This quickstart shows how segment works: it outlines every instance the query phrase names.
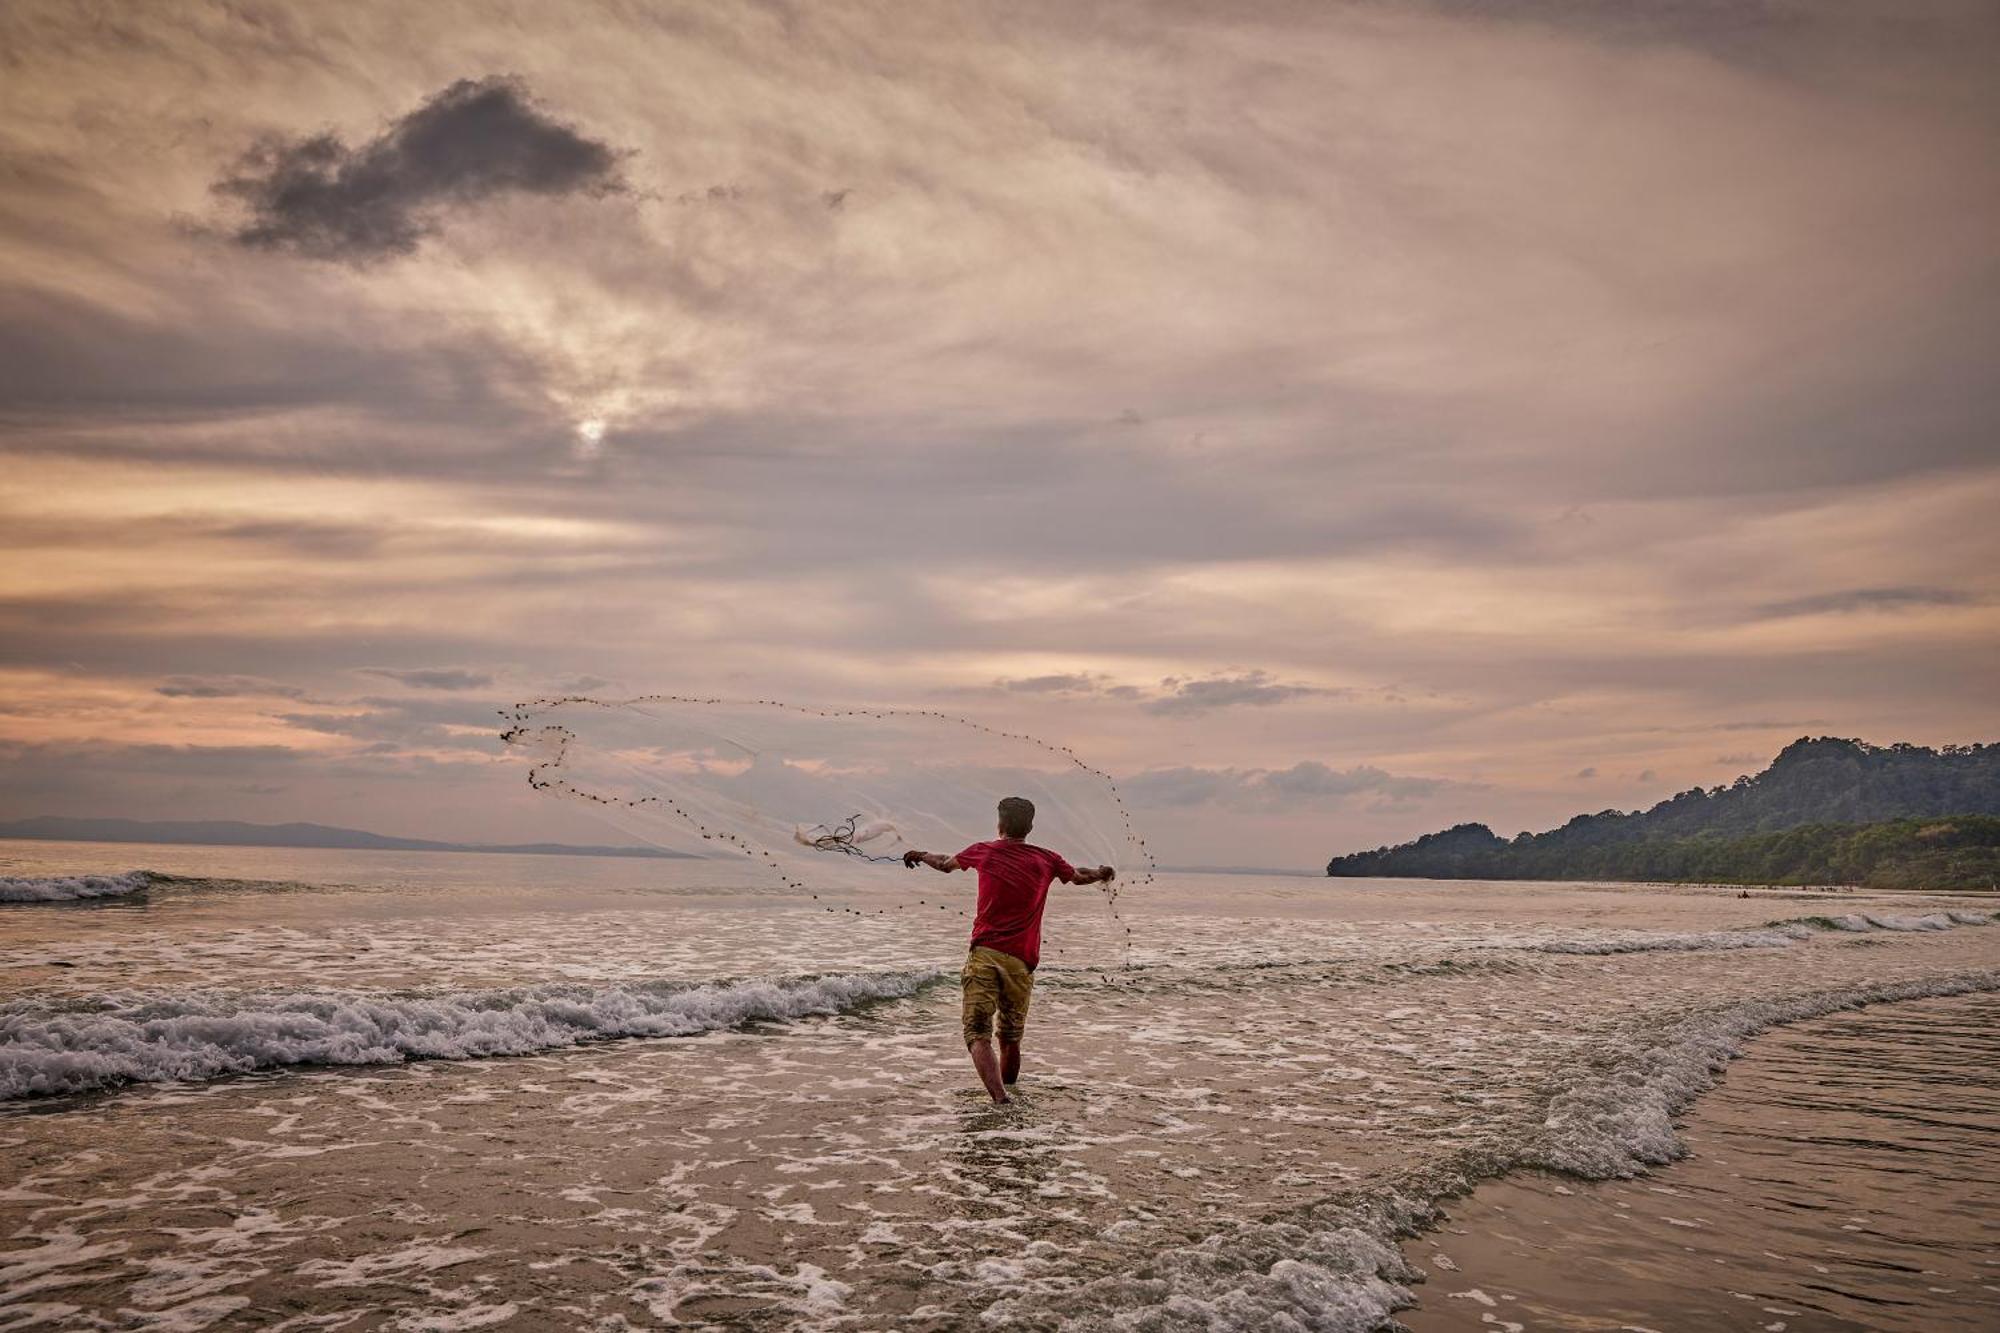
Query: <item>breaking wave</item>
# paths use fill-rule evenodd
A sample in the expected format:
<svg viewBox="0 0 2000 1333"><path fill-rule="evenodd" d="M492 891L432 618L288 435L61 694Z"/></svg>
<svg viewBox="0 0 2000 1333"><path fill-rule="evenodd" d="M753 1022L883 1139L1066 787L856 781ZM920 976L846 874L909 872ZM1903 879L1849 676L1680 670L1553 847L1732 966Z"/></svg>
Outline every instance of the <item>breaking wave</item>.
<svg viewBox="0 0 2000 1333"><path fill-rule="evenodd" d="M1523 944L1516 947L1547 954L1597 955L1648 952L1683 952L1784 947L1830 932L1865 933L1877 931L1900 932L1942 931L1961 926L1985 926L2000 921L2000 914L1963 910L1948 910L1916 915L1854 913L1835 916L1809 916L1772 922L1762 927L1693 932L1662 932L1634 931Z"/></svg>
<svg viewBox="0 0 2000 1333"><path fill-rule="evenodd" d="M91 1091L134 1082L198 1081L263 1069L302 1065L382 1065L422 1059L454 1059L533 1054L613 1038L685 1036L744 1024L847 1012L870 1002L910 996L945 973L908 971L729 981L687 986L659 983L596 988L554 985L416 996L313 993L224 996L105 998L65 1009L0 1005L0 1100Z"/></svg>
<svg viewBox="0 0 2000 1333"><path fill-rule="evenodd" d="M1360 1194L1343 1196L1217 1232L1191 1244L1162 1249L1139 1271L1100 1279L1066 1295L1059 1325L1070 1330L1287 1329L1300 1333L1365 1333L1391 1326L1393 1313L1417 1303L1408 1285L1419 1278L1397 1242L1439 1224L1443 1202L1511 1169L1544 1168L1590 1179L1628 1177L1685 1155L1672 1121L1708 1089L1749 1039L1770 1028L1869 1005L2000 990L2000 970L1944 978L1829 991L1782 1000L1745 1002L1697 1014L1648 1035L1639 1034L1552 1099L1541 1131L1519 1143L1489 1142ZM988 1308L987 1318L1000 1321L1032 1313L1029 1302L1013 1297Z"/></svg>
<svg viewBox="0 0 2000 1333"><path fill-rule="evenodd" d="M1747 1002L1695 1015L1665 1027L1650 1039L1632 1036L1608 1063L1607 1072L1574 1085L1552 1099L1541 1138L1520 1164L1546 1167L1590 1179L1629 1177L1649 1166L1675 1161L1686 1153L1672 1120L1711 1086L1748 1039L1770 1028L1875 1004L1959 995L2000 989L2000 970L1943 978L1821 992L1784 999Z"/></svg>
<svg viewBox="0 0 2000 1333"><path fill-rule="evenodd" d="M43 877L0 877L0 903L35 903L62 902L129 895L145 889L153 883L155 877L146 870L133 870L121 875L94 875Z"/></svg>

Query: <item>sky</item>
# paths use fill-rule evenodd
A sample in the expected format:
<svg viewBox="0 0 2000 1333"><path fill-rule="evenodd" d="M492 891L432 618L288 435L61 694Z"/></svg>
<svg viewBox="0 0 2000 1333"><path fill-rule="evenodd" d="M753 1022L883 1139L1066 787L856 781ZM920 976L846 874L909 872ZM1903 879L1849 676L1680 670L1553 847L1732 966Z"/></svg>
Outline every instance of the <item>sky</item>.
<svg viewBox="0 0 2000 1333"><path fill-rule="evenodd" d="M1297 866L1471 819L1508 834L1754 772L1802 733L1930 744L2000 740L2000 84L2000 10L1989 3L1805 0L1054 4L16 4L0 24L0 814L318 821L440 839L618 841L578 810L535 797L496 739L497 708L545 692L682 693L948 709L1062 742L1124 779L1164 860Z"/></svg>

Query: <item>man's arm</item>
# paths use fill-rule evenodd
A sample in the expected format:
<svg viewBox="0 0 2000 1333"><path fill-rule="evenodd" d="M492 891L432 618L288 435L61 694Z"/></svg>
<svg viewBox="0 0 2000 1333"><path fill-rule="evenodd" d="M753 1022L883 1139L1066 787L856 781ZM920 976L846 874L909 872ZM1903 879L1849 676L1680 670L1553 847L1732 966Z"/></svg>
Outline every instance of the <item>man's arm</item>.
<svg viewBox="0 0 2000 1333"><path fill-rule="evenodd" d="M1067 882L1080 885L1086 885L1115 880L1115 869L1107 864L1096 867L1075 869L1071 875L1066 878Z"/></svg>
<svg viewBox="0 0 2000 1333"><path fill-rule="evenodd" d="M948 873L962 868L955 855L946 855L913 850L904 852L903 861L906 868L914 868L919 864L924 864L938 871Z"/></svg>

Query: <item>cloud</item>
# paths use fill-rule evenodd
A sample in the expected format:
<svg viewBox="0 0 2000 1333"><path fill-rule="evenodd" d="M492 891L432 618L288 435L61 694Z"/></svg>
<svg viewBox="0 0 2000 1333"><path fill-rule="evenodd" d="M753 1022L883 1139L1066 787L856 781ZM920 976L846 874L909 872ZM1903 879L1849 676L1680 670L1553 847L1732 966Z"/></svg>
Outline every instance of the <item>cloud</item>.
<svg viewBox="0 0 2000 1333"><path fill-rule="evenodd" d="M1103 688L1099 678L1083 674L1049 674L1034 677L998 680L994 683L1001 689L1012 693L1049 694L1095 693Z"/></svg>
<svg viewBox="0 0 2000 1333"><path fill-rule="evenodd" d="M1973 604L1977 599L1967 593L1949 588L1917 586L1898 586L1847 589L1763 604L1756 612L1759 617L1773 619L1826 614L1847 614L1874 611L1893 611L1924 607L1960 606Z"/></svg>
<svg viewBox="0 0 2000 1333"><path fill-rule="evenodd" d="M278 719L292 727L366 743L364 753L386 755L433 751L491 751L495 745L495 711L483 702L462 699L398 698L366 697L338 705L355 711L280 714Z"/></svg>
<svg viewBox="0 0 2000 1333"><path fill-rule="evenodd" d="M1251 24L1171 5L1046 9L1027 25L935 28L852 7L732 8L699 25L643 23L614 2L518 9L500 46L450 8L362 1L289 10L281 31L243 7L217 6L195 27L143 6L115 28L60 6L13 25L0 235L0 448L14 480L0 522L16 579L0 603L0 661L35 675L43 712L8 723L26 737L108 726L75 672L97 672L124 735L260 736L271 704L156 695L166 671L294 681L342 715L362 667L418 662L493 672L498 688L594 673L629 688L914 704L976 682L965 708L1005 719L1047 708L1063 741L1125 773L1186 763L1282 773L1303 754L1489 780L1475 817L1540 829L1573 813L1577 752L1616 755L1599 778L1710 773L1710 756L1807 732L1970 740L1993 731L1995 317L1990 3L1889 25L1823 18L1882 6L1676 4L1630 22L1586 1L1272 7ZM493 96L511 124L561 121L629 191L596 204L485 169L445 182L412 122L464 125L445 85L492 69L495 48L525 82ZM1363 792L1255 825L1260 844L1399 841L1437 823ZM1963 588L1976 606L1810 615L1800 593ZM426 799L508 831L468 750L463 783ZM204 199L262 242L218 243L173 214ZM1390 682L1405 696L1282 697L1317 683ZM1750 61L1733 14L1789 14ZM486 696L400 682L389 693L432 704ZM372 743L292 730L319 757ZM592 420L608 446L585 467L573 447ZM1102 88L1161 114L1102 115ZM1197 822L1224 862L1231 820ZM229 164L273 127L260 166Z"/></svg>
<svg viewBox="0 0 2000 1333"><path fill-rule="evenodd" d="M237 675L178 675L169 677L154 691L165 697L207 699L242 697L277 697L295 699L303 697L305 691L255 676Z"/></svg>
<svg viewBox="0 0 2000 1333"><path fill-rule="evenodd" d="M344 524L288 519L241 522L214 526L213 533L216 538L278 546L307 556L331 560L360 559L376 553L387 535L385 528L354 524Z"/></svg>
<svg viewBox="0 0 2000 1333"><path fill-rule="evenodd" d="M1286 769L1265 773L1257 785L1288 798L1338 797L1363 792L1376 792L1400 798L1430 795L1456 784L1440 779L1399 776L1373 766L1364 765L1337 771L1317 761L1305 761Z"/></svg>
<svg viewBox="0 0 2000 1333"><path fill-rule="evenodd" d="M1825 720L1818 717L1794 720L1765 720L1735 721L1692 727L1692 731L1711 731L1734 732L1783 730L1825 725Z"/></svg>
<svg viewBox="0 0 2000 1333"><path fill-rule="evenodd" d="M1009 694L1092 696L1137 703L1143 711L1160 715L1190 715L1238 705L1268 706L1307 696L1348 696L1350 690L1280 682L1267 671L1254 670L1196 678L1167 677L1156 690L1132 684L1117 684L1103 673L1071 672L995 680L994 687Z"/></svg>
<svg viewBox="0 0 2000 1333"><path fill-rule="evenodd" d="M1392 801L1410 801L1453 789L1473 789L1476 785L1452 780L1398 775L1370 764L1339 770L1317 761L1303 761L1284 769L1224 769L1187 766L1146 770L1120 781L1120 790L1136 807L1175 808L1214 805L1241 810L1282 810L1333 806L1353 796L1372 795Z"/></svg>
<svg viewBox="0 0 2000 1333"><path fill-rule="evenodd" d="M352 148L331 132L295 139L272 138L254 147L214 190L244 203L251 217L234 234L247 247L290 251L312 258L361 264L390 256L411 254L437 227L437 214L510 194L599 196L624 190L615 150L550 117L533 102L524 81L506 75L456 81L366 143Z"/></svg>
<svg viewBox="0 0 2000 1333"><path fill-rule="evenodd" d="M127 745L98 742L30 745L0 738L0 818L20 818L42 814L167 819L233 818L262 822L308 819L422 836L441 826L432 795L442 786L474 784L504 772L470 751L450 756L361 751L334 755L279 745ZM461 819L456 825L475 837L508 837L508 825L554 833L539 806L525 805L487 823ZM516 782L472 786L477 795L461 797L469 812L483 801L506 806ZM571 825L570 840L582 841L587 825Z"/></svg>
<svg viewBox="0 0 2000 1333"><path fill-rule="evenodd" d="M1233 675L1221 675L1197 679L1168 678L1161 683L1168 692L1141 705L1143 711L1157 715L1184 716L1235 706L1267 707L1302 697L1336 695L1345 692L1307 685L1281 683L1264 671L1256 670Z"/></svg>
<svg viewBox="0 0 2000 1333"><path fill-rule="evenodd" d="M406 669L367 667L358 669L364 674L377 676L420 689L449 690L485 689L491 687L496 681L490 673L462 668L426 668Z"/></svg>

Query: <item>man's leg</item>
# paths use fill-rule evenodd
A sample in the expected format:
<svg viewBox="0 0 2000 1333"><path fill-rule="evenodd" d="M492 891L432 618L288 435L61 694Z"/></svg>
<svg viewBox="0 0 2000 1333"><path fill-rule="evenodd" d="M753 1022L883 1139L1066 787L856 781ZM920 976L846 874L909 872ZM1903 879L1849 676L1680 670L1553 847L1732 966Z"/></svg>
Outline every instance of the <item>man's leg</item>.
<svg viewBox="0 0 2000 1333"><path fill-rule="evenodd" d="M996 1029L1003 1083L1011 1086L1018 1080L1021 1061L1021 1045L1031 1001L1034 976L1024 963L1009 957L1000 969Z"/></svg>
<svg viewBox="0 0 2000 1333"><path fill-rule="evenodd" d="M982 1083L995 1104L1004 1104L1011 1101L1002 1082L999 1058L991 1041L983 1038L969 1044L968 1048Z"/></svg>
<svg viewBox="0 0 2000 1333"><path fill-rule="evenodd" d="M1000 1062L990 1035L995 1014L999 1006L999 979L991 957L984 956L988 951L974 950L962 971L962 1029L967 1048L983 1085L994 1103L1010 1102L1000 1076Z"/></svg>

